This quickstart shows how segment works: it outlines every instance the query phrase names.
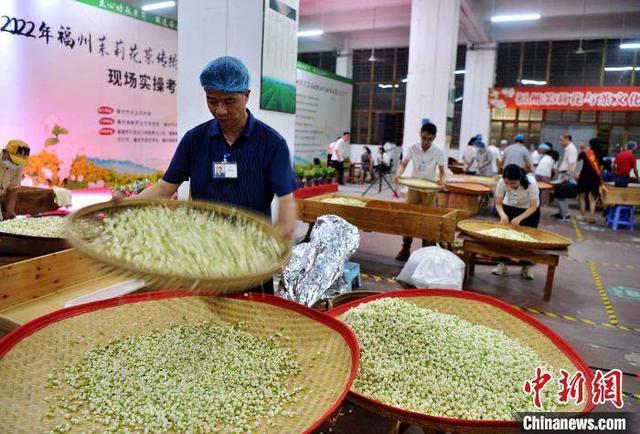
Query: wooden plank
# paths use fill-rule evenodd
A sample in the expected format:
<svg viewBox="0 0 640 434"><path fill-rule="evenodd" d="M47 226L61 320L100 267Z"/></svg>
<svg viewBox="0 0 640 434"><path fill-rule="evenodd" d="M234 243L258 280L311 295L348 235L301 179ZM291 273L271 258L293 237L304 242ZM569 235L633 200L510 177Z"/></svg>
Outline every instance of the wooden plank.
<svg viewBox="0 0 640 434"><path fill-rule="evenodd" d="M481 254L490 257L506 257L516 259L523 259L531 262L549 265L557 266L559 262L559 255L555 252L539 252L521 249L517 249L490 244L482 243L470 240L465 240L463 246L463 251L475 254Z"/></svg>
<svg viewBox="0 0 640 434"><path fill-rule="evenodd" d="M43 212L55 210L59 208L55 201L55 195L52 189L29 187L21 186L18 190L18 195L15 210L16 214L38 214Z"/></svg>
<svg viewBox="0 0 640 434"><path fill-rule="evenodd" d="M604 205L617 205L640 206L640 188L629 187L625 188L624 187L606 186L606 189L603 189L603 201Z"/></svg>
<svg viewBox="0 0 640 434"><path fill-rule="evenodd" d="M414 208L418 205L402 204L398 202L390 202L397 208L391 210L356 207L325 203L316 199L299 201L299 219L309 223L314 223L317 218L323 215L330 214L338 215L362 230L404 236L408 236L435 241L452 243L454 238L457 219L452 217L444 217L451 214L451 210L424 207ZM426 208L430 213L432 209L435 214L427 214L423 212Z"/></svg>
<svg viewBox="0 0 640 434"><path fill-rule="evenodd" d="M92 292L124 281L126 278L120 276L110 275L103 275L65 288L60 290L43 294L35 299L27 300L7 308L0 311L1 315L8 320L20 325L38 317L56 310L63 308L66 302L70 300Z"/></svg>
<svg viewBox="0 0 640 434"><path fill-rule="evenodd" d="M80 255L75 249L70 249L0 267L0 311L24 301L37 298L47 294L65 289L106 275L89 259Z"/></svg>

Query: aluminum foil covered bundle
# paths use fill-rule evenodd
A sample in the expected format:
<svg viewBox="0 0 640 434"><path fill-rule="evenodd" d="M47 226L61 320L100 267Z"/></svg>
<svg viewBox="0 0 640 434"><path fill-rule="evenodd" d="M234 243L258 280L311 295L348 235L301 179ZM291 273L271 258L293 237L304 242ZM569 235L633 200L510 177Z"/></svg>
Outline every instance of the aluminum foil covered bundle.
<svg viewBox="0 0 640 434"><path fill-rule="evenodd" d="M310 242L297 245L293 248L290 262L283 269L284 290L281 295L285 298L310 307L330 293L337 296L334 284L341 277L344 265L355 252L359 245L359 234L357 228L338 216L332 215L326 215L318 218L310 236ZM343 290L346 285L339 285Z"/></svg>

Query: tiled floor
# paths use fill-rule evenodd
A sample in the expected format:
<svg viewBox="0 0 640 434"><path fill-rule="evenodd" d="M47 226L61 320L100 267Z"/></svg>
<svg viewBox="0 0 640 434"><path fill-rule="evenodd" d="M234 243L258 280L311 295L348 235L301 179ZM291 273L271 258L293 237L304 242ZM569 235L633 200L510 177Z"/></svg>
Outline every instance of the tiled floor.
<svg viewBox="0 0 640 434"><path fill-rule="evenodd" d="M503 301L529 310L530 314L554 330L576 350L592 368L619 369L623 372L623 389L626 395L622 411L640 413L640 297L640 255L640 233L626 230L613 231L603 224L590 225L577 221L559 223L549 217L556 209L544 208L541 227L561 234L574 240L567 257L561 258L555 277L552 298L546 303L542 298L546 269L539 265L534 267L536 278L533 282L521 279L515 266L510 267L510 276L498 277L491 274L492 265L478 265L474 276L464 289L493 296ZM401 245L400 237L382 234L361 232L360 246L352 260L361 264L363 289L384 291L401 288L393 279L400 271L403 264L396 262L394 258ZM369 416L356 407L346 405L329 424L325 424L319 431L330 432L385 432L389 427L384 420ZM610 326L612 318L605 308L603 297L596 284L598 277L612 307L618 327ZM349 185L340 189L341 193L359 195L365 188L360 185ZM390 199L390 191L384 191L379 197L376 190L369 192L368 196ZM600 411L614 410L612 405L596 409ZM413 248L418 249L420 244L415 240Z"/></svg>

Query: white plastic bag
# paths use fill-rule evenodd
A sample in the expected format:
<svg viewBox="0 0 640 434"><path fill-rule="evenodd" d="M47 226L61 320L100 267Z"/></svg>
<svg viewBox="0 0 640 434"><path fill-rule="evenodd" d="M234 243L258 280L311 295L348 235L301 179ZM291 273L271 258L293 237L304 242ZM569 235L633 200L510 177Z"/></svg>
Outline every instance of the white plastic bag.
<svg viewBox="0 0 640 434"><path fill-rule="evenodd" d="M461 289L463 284L465 265L463 261L453 253L438 246L433 246L419 249L413 252L398 276L397 280L410 285L420 288L434 288Z"/></svg>

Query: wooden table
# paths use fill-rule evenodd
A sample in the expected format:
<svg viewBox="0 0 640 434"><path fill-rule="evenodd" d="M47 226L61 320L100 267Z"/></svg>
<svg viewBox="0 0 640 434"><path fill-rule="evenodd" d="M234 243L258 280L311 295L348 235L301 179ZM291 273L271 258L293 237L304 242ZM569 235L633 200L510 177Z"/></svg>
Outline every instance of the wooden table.
<svg viewBox="0 0 640 434"><path fill-rule="evenodd" d="M608 183L602 192L602 201L605 206L612 205L640 206L640 185L636 184L631 184L627 187L616 187Z"/></svg>
<svg viewBox="0 0 640 434"><path fill-rule="evenodd" d="M560 256L567 256L569 249L546 250L508 247L494 244L488 241L480 240L463 235L463 250L465 258L465 281L474 275L477 254L495 258L505 257L514 259L525 260L537 264L543 264L548 265L544 291L544 300L549 301L551 296L555 271L559 263Z"/></svg>
<svg viewBox="0 0 640 434"><path fill-rule="evenodd" d="M339 216L364 231L377 232L410 237L449 244L453 242L456 230L456 225L460 218L458 211L454 209L450 209L409 204L403 202L389 201L344 195L333 193L298 201L298 219L309 224L308 238L317 218L324 215L330 214ZM323 198L344 197L358 200L366 203L366 207L359 207L322 202Z"/></svg>
<svg viewBox="0 0 640 434"><path fill-rule="evenodd" d="M70 249L0 267L0 337L21 325L38 317L64 307L69 301L129 280L129 278L116 272L104 272L87 258L81 255L74 249Z"/></svg>

